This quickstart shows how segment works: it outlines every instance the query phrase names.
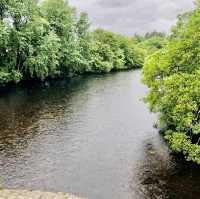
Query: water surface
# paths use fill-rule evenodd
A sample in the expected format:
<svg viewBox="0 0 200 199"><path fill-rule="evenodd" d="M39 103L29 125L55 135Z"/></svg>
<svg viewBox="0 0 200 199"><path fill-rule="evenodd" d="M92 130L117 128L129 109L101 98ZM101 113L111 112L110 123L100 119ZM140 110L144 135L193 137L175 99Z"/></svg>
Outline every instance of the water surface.
<svg viewBox="0 0 200 199"><path fill-rule="evenodd" d="M143 199L147 198L172 199L197 199L200 195L200 175L199 168L188 164L173 156L153 126L157 119L155 115L151 114L142 100L148 90L141 82L141 71L131 71L100 76L96 75L74 78L70 80L54 81L42 86L34 85L27 87L14 87L6 92L1 92L0 101L0 180L2 185L7 188L34 189L49 191L57 191L68 192L92 199Z"/></svg>

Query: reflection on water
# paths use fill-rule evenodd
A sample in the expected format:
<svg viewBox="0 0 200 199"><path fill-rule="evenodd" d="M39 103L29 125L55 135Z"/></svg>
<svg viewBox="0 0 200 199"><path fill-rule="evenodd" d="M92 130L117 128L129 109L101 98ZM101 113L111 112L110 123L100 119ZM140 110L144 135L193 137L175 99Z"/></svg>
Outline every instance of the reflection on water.
<svg viewBox="0 0 200 199"><path fill-rule="evenodd" d="M69 192L91 199L139 199L154 198L164 199L199 198L200 192L200 175L199 168L182 162L181 158L175 158L163 142L153 125L156 120L156 116L150 113L141 99L148 91L140 81L140 71L109 74L104 76L77 77L70 80L54 81L44 86L36 85L30 85L26 87L15 87L6 92L1 92L0 101L0 180L2 185L9 188L33 189Z"/></svg>
<svg viewBox="0 0 200 199"><path fill-rule="evenodd" d="M161 138L157 137L157 140L149 140L145 145L145 155L143 164L140 168L140 172L138 172L139 183L135 190L137 191L139 198L150 199L186 199L184 198L191 199L198 199L200 194L200 178L199 167L190 163L184 161L183 157L175 156L170 152Z"/></svg>
<svg viewBox="0 0 200 199"><path fill-rule="evenodd" d="M139 182L136 190L139 198L150 199L158 198L161 199L168 198L167 187L167 180L168 176L174 169L174 164L170 157L168 149L165 146L163 142L163 146L159 145L157 145L159 143L160 145L161 140L157 140L156 144L155 143L155 139L153 140L147 140L144 145L144 150L145 154L143 162L139 170L138 175Z"/></svg>

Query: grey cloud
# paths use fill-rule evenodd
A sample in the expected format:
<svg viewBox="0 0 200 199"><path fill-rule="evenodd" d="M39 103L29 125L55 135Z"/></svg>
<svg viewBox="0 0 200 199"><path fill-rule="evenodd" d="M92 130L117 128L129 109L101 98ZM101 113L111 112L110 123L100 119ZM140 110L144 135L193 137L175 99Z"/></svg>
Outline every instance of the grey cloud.
<svg viewBox="0 0 200 199"><path fill-rule="evenodd" d="M131 35L138 33L143 33L153 31L155 30L164 32L168 32L170 29L170 27L176 23L176 16L181 13L192 9L194 6L193 0L69 0L69 3L77 8L78 11L86 11L89 15L92 25L95 28L99 27L124 34Z"/></svg>
<svg viewBox="0 0 200 199"><path fill-rule="evenodd" d="M114 0L116 1L110 0L101 0L98 2L100 6L105 7L109 7L113 8L120 7L125 7L131 4L132 4L133 1L129 0L122 0L124 1L118 0Z"/></svg>

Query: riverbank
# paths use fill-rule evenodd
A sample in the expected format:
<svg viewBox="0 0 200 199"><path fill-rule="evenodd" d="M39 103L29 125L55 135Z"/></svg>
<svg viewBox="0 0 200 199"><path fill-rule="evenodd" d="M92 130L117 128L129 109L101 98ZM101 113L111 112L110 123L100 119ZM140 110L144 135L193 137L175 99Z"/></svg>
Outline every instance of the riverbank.
<svg viewBox="0 0 200 199"><path fill-rule="evenodd" d="M64 193L55 193L47 192L35 191L17 190L12 190L2 189L4 190L0 190L0 199L82 199L76 196Z"/></svg>

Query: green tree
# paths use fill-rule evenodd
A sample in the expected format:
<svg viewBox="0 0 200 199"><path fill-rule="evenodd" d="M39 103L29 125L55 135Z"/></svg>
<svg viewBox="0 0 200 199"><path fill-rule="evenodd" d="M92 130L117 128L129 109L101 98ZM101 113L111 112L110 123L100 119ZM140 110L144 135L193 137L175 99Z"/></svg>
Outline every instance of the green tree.
<svg viewBox="0 0 200 199"><path fill-rule="evenodd" d="M102 30L91 31L88 17L86 13L82 13L78 16L75 10L64 0L45 0L41 1L35 0L0 0L0 83L17 82L26 79L36 78L43 81L46 77L64 76L68 76L90 72L96 73L109 72L112 70L122 70L141 67L144 58L140 49L136 45L135 39L122 36L108 31Z"/></svg>
<svg viewBox="0 0 200 199"><path fill-rule="evenodd" d="M109 45L107 44L102 43L97 41L98 42L94 42L91 48L92 58L91 68L90 68L89 72L101 73L105 73L110 72L113 68L113 63L114 55Z"/></svg>
<svg viewBox="0 0 200 199"><path fill-rule="evenodd" d="M142 51L137 47L137 44L134 39L117 34L107 31L101 29L97 29L93 34L94 34L94 40L106 45L109 45L111 52L112 50L113 58L111 59L112 63L112 70L122 70L134 68L138 68L142 67L144 58L143 55Z"/></svg>
<svg viewBox="0 0 200 199"><path fill-rule="evenodd" d="M0 20L2 20L6 17L6 13L8 9L9 4L9 0L0 0Z"/></svg>
<svg viewBox="0 0 200 199"><path fill-rule="evenodd" d="M27 58L25 62L25 70L31 77L35 77L40 79L44 79L49 76L53 76L60 73L58 66L59 66L60 53L60 49L61 45L59 37L52 31L50 30L50 26L48 22L45 19L36 17L31 23L30 23L25 32L27 37L30 42L28 46L28 54Z"/></svg>
<svg viewBox="0 0 200 199"><path fill-rule="evenodd" d="M179 20L176 27L172 28L172 33L165 47L147 58L145 62L143 71L144 77L144 81L150 89L150 91L146 99L149 102L151 110L160 113L161 122L167 126L169 130L166 133L165 137L174 151L184 154L187 160L196 162L196 163L200 164L200 66L200 41L200 32L199 28L200 22L200 9L198 6L195 10L189 13L179 16Z"/></svg>
<svg viewBox="0 0 200 199"><path fill-rule="evenodd" d="M89 33L90 25L87 13L81 13L80 16L79 20L77 22L76 27L77 41L78 45L78 49L80 56L80 58L76 65L80 66L75 68L78 68L78 73L82 73L89 70L89 68L91 61L91 51L92 39L90 31Z"/></svg>
<svg viewBox="0 0 200 199"><path fill-rule="evenodd" d="M138 37L136 37L136 38L138 42L138 48L142 49L145 57L152 54L158 50L164 48L167 42L167 38L165 34L164 33L156 32L152 32L150 33L146 33L144 37L140 36L138 40Z"/></svg>
<svg viewBox="0 0 200 199"><path fill-rule="evenodd" d="M59 64L61 68L60 68L64 73L73 72L72 68L69 68L73 66L71 65L77 57L73 57L78 55L77 52L76 46L77 46L75 39L76 39L75 34L75 27L76 21L75 10L69 6L67 2L63 0L45 0L42 2L41 9L42 13L49 23L52 31L54 31L61 41L61 46L60 50L61 55Z"/></svg>

